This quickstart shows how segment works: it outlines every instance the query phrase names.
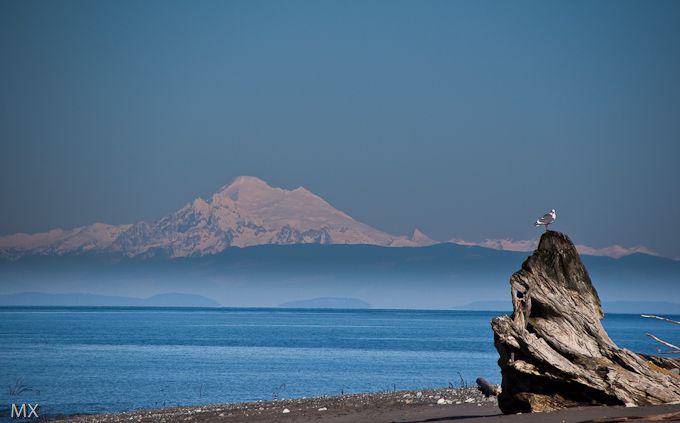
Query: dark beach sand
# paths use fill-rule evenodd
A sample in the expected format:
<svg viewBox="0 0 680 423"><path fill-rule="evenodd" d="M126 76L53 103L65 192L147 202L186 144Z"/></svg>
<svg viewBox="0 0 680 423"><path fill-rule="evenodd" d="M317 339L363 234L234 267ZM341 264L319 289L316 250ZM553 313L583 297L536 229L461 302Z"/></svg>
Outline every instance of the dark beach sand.
<svg viewBox="0 0 680 423"><path fill-rule="evenodd" d="M592 407L576 408L549 413L502 415L494 398L485 398L474 388L461 389L446 389L386 392L364 394L231 404L179 407L110 414L70 416L52 420L66 422L186 422L251 422L255 423L274 422L304 423L311 422L346 423L379 423L383 422L416 423L462 422L473 423L554 422L558 423L583 422L666 421L680 421L680 404L636 408L616 407Z"/></svg>

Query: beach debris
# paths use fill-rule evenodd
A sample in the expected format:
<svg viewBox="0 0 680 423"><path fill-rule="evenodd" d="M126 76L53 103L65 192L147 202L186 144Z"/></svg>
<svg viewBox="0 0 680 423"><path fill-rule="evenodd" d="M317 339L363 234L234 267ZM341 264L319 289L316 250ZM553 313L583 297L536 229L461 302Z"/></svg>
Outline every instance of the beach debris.
<svg viewBox="0 0 680 423"><path fill-rule="evenodd" d="M650 333L644 334L659 343L665 346L670 348L670 351L663 352L659 351L659 353L664 354L680 354L680 347L676 345L670 343ZM646 318L650 318L659 320L674 324L679 324L680 326L680 321L678 321L659 316L642 314L641 317Z"/></svg>
<svg viewBox="0 0 680 423"><path fill-rule="evenodd" d="M513 314L494 318L491 323L502 375L502 390L498 396L499 407L505 414L523 412L547 411L576 406L607 405L652 405L680 401L680 378L672 373L653 364L646 358L625 349L621 349L611 340L601 324L603 314L599 297L572 241L563 233L548 230L542 235L537 249L510 278Z"/></svg>
<svg viewBox="0 0 680 423"><path fill-rule="evenodd" d="M277 421L288 416L280 416L285 407L289 414L305 421L306 416L312 419L327 418L348 413L369 413L373 415L374 411L386 407L392 407L396 404L404 404L404 407L431 407L435 409L454 404L464 404L463 400L470 399L470 405L485 406L495 406L497 397L485 398L477 388L454 389L441 387L440 388L405 391L390 391L350 394L343 396L325 396L302 398L257 400L253 402L182 407L173 407L147 411L137 411L129 413L117 413L105 415L65 416L54 421L76 423L139 421L160 422L164 419L169 422L182 421L216 421L226 417L234 421L246 421L252 419L259 421ZM315 418L309 415L308 411L318 410ZM416 393L421 391L421 396L417 398Z"/></svg>
<svg viewBox="0 0 680 423"><path fill-rule="evenodd" d="M282 413L287 414L285 413L290 413L290 410L288 408L284 408L282 412Z"/></svg>

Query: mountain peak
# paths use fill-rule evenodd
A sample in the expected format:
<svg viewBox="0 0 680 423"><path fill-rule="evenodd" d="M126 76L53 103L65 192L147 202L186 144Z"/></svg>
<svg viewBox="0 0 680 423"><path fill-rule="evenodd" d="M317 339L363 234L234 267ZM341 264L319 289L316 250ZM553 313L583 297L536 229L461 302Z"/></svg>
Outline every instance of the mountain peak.
<svg viewBox="0 0 680 423"><path fill-rule="evenodd" d="M243 186L245 185L250 186L255 185L266 186L270 186L265 181L259 178L254 176L243 175L235 178L229 186Z"/></svg>
<svg viewBox="0 0 680 423"><path fill-rule="evenodd" d="M260 201L281 195L285 191L279 188L273 188L268 183L261 179L253 176L239 176L233 180L230 184L224 186L213 195L213 201L216 200L220 203L224 201L218 201L228 198L233 201L237 201L242 197L255 201Z"/></svg>
<svg viewBox="0 0 680 423"><path fill-rule="evenodd" d="M228 184L219 189L216 193L220 193L228 191L232 191L237 189L246 188L266 188L273 189L267 182L257 177L251 176L238 176Z"/></svg>
<svg viewBox="0 0 680 423"><path fill-rule="evenodd" d="M328 207L332 207L326 200L305 188L301 186L289 192L291 194L306 201L318 202ZM342 212L338 211L343 214Z"/></svg>
<svg viewBox="0 0 680 423"><path fill-rule="evenodd" d="M420 230L421 229L415 228L412 235L411 240L415 242L419 245L430 245L435 244L438 242L432 239Z"/></svg>
<svg viewBox="0 0 680 423"><path fill-rule="evenodd" d="M301 186L298 187L291 191L307 195L312 195L317 196L307 189Z"/></svg>

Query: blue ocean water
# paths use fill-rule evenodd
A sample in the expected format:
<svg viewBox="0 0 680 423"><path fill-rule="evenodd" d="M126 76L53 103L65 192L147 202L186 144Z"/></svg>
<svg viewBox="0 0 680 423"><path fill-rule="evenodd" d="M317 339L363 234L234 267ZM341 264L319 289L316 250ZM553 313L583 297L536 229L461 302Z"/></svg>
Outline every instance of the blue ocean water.
<svg viewBox="0 0 680 423"><path fill-rule="evenodd" d="M107 412L165 406L234 402L373 391L427 388L461 384L461 379L471 384L480 375L498 384L500 377L489 321L501 312L382 310L210 309L9 307L0 309L0 407L4 414L11 403L39 403L44 415ZM670 341L679 339L677 328L670 324L633 315L608 315L603 322L613 340L621 346L640 352L655 353L658 345L643 334L650 331Z"/></svg>

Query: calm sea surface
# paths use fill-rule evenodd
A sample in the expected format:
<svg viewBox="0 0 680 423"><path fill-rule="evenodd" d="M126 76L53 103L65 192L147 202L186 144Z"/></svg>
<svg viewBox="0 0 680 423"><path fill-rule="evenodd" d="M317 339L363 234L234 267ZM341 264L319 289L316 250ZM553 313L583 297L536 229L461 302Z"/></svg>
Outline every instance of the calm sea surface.
<svg viewBox="0 0 680 423"><path fill-rule="evenodd" d="M0 415L6 415L10 403L39 403L44 415L105 412L164 406L234 402L398 389L411 389L460 385L461 379L471 384L480 375L498 384L500 377L489 320L502 312L367 310L209 309L79 308L0 308ZM643 334L650 331L672 342L680 337L676 326L631 315L607 315L603 324L618 345L640 352L655 353L657 346Z"/></svg>

